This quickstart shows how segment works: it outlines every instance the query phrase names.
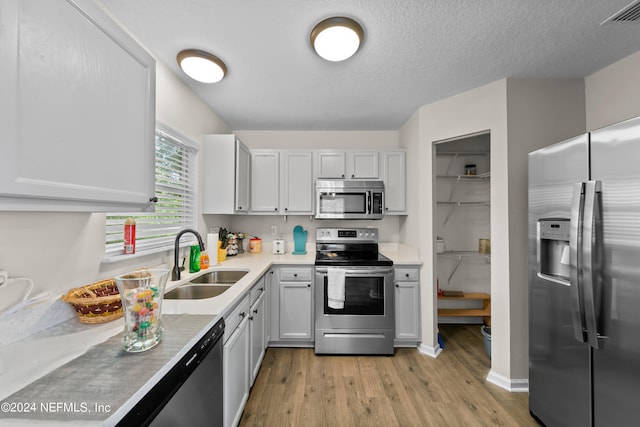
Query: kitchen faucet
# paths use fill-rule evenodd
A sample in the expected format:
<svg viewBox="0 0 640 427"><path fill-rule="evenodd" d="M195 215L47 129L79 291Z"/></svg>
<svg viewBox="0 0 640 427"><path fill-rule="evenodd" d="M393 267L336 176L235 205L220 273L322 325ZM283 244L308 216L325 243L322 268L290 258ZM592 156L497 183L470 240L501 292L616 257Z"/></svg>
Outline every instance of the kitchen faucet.
<svg viewBox="0 0 640 427"><path fill-rule="evenodd" d="M197 237L199 244L201 252L205 251L205 247L202 239L200 234L196 231L192 229L184 229L179 232L176 236L175 240L174 257L174 266L172 272L172 281L180 280L181 277L179 265L179 241L182 235L188 232L192 233Z"/></svg>

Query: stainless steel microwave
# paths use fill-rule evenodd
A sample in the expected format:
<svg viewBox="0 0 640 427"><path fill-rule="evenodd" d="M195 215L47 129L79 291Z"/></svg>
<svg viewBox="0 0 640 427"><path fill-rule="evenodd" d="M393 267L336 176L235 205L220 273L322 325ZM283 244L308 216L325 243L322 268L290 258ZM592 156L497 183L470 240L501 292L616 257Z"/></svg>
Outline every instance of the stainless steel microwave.
<svg viewBox="0 0 640 427"><path fill-rule="evenodd" d="M315 187L316 199L316 219L382 219L384 215L384 183L380 181L350 180L318 180Z"/></svg>

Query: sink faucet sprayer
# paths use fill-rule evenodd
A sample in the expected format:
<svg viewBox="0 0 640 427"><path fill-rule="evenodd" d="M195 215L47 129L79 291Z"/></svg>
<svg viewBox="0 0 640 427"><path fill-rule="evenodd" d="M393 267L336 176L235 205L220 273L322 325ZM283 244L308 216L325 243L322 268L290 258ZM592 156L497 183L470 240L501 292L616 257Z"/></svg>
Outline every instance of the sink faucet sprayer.
<svg viewBox="0 0 640 427"><path fill-rule="evenodd" d="M192 229L184 229L179 232L176 236L175 240L174 257L174 266L172 272L172 281L180 280L181 277L179 265L179 241L182 235L188 232L194 234L198 241L201 252L205 251L205 247L202 239L200 234L196 231Z"/></svg>

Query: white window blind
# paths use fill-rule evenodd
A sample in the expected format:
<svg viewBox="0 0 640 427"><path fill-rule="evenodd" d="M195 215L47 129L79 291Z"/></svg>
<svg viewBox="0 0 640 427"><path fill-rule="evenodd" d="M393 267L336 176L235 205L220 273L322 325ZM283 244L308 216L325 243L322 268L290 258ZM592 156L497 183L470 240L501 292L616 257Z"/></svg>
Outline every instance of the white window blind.
<svg viewBox="0 0 640 427"><path fill-rule="evenodd" d="M165 249L173 249L176 233L185 228L196 228L196 167L195 156L197 152L193 143L170 129L158 124L155 139L155 194L158 200L155 204L155 212L145 213L111 213L106 215L105 259L114 258L123 254L124 234L124 222L129 217L136 219L136 254L150 253Z"/></svg>

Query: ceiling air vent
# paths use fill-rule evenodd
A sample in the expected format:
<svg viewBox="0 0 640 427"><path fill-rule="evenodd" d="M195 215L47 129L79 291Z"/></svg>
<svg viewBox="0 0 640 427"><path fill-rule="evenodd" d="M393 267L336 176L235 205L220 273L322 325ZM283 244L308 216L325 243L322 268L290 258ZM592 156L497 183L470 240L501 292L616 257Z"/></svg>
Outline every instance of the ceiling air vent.
<svg viewBox="0 0 640 427"><path fill-rule="evenodd" d="M640 0L636 0L631 3L604 21L601 25L608 23L634 23L640 21Z"/></svg>

